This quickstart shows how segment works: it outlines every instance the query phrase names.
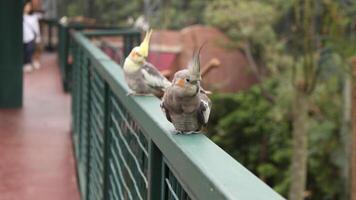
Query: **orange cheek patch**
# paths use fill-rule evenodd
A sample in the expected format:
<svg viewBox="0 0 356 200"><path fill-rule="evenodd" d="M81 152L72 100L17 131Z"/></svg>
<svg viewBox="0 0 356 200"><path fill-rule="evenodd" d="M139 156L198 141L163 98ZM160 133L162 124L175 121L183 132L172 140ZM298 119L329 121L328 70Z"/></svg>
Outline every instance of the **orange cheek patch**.
<svg viewBox="0 0 356 200"><path fill-rule="evenodd" d="M177 85L181 87L184 87L185 85L185 81L183 79L179 79L177 82Z"/></svg>
<svg viewBox="0 0 356 200"><path fill-rule="evenodd" d="M132 52L131 55L132 58L136 58L137 57L137 53L136 52Z"/></svg>

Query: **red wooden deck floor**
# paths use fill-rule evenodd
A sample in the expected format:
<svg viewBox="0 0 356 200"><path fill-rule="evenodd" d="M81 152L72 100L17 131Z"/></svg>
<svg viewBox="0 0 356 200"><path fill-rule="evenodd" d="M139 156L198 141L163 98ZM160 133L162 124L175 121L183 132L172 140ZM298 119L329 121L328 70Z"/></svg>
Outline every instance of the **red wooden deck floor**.
<svg viewBox="0 0 356 200"><path fill-rule="evenodd" d="M79 199L79 194L76 179L72 146L70 132L70 96L64 93L61 87L59 69L56 63L56 58L54 54L42 54L42 68L29 74L24 74L24 103L22 109L0 109L0 200L75 200Z"/></svg>

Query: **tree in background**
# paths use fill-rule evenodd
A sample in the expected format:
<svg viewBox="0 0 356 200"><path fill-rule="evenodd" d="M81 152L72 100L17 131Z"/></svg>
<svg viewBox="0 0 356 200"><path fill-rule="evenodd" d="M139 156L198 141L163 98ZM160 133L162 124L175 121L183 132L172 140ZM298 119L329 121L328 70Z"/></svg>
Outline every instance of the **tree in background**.
<svg viewBox="0 0 356 200"><path fill-rule="evenodd" d="M350 181L351 173L351 121L352 99L352 80L351 57L355 55L356 51L355 45L350 45L356 43L356 37L355 33L356 29L356 19L353 17L356 16L356 2L347 1L343 1L343 3L338 3L334 1L327 1L328 12L330 13L326 19L330 22L330 25L324 28L324 31L329 33L330 38L325 44L326 48L331 49L335 55L340 57L340 67L339 69L342 86L342 107L340 120L341 124L340 133L340 141L342 144L342 153L339 157L342 159L342 163L347 163L342 166L341 174L343 178L343 188L345 188L345 199L350 199L351 179Z"/></svg>
<svg viewBox="0 0 356 200"><path fill-rule="evenodd" d="M144 4L142 0L132 0L128 1L124 0L90 0L94 2L95 11L89 15L87 16L97 19L99 23L110 25L114 25L127 26L127 20L131 17L136 18L141 15L142 15L144 6Z"/></svg>
<svg viewBox="0 0 356 200"><path fill-rule="evenodd" d="M312 97L317 83L322 84L323 79L335 76L339 82L340 86L338 91L341 103L340 108L340 114L339 119L334 120L339 122L339 135L338 140L340 148L333 152L334 156L338 158L335 163L340 168L339 175L342 179L342 188L345 189L340 197L344 199L349 199L349 193L350 183L349 176L350 145L350 141L351 101L351 89L350 66L349 59L355 51L355 47L351 44L353 39L349 37L352 32L350 26L353 16L348 14L348 7L353 5L342 1L320 0L311 2L306 1L295 4L295 19L297 26L294 36L293 41L298 41L298 37L304 40L302 48L301 55L309 61L304 61L303 66L303 76L302 83L308 83L312 88L308 91L296 91L308 95L307 98ZM298 189L296 183L292 182L290 193L290 197L297 193ZM309 99L309 105L313 103L313 99ZM309 66L310 70L305 69L305 66ZM298 113L301 109L296 107ZM297 199L301 199L300 195ZM297 158L295 163L298 163Z"/></svg>
<svg viewBox="0 0 356 200"><path fill-rule="evenodd" d="M73 0L71 1L67 0L63 0L60 5L59 10L60 15L63 16L75 17L76 16L83 16L96 19L98 23L108 25L116 25L126 26L129 17L137 18L139 16L143 14L143 10L144 6L143 0L132 0L128 1L124 0Z"/></svg>
<svg viewBox="0 0 356 200"><path fill-rule="evenodd" d="M180 29L190 25L201 23L202 24L204 20L203 13L204 15L204 10L207 5L214 0L203 0L205 1L199 0L167 0L162 2L161 9L159 13L159 19L158 23L153 24L152 23L153 27L163 28L176 29Z"/></svg>
<svg viewBox="0 0 356 200"><path fill-rule="evenodd" d="M352 86L352 99L353 97L352 104L352 136L351 155L351 185L351 198L349 199L354 200L356 199L356 58L355 56L352 60L352 81L353 79Z"/></svg>
<svg viewBox="0 0 356 200"><path fill-rule="evenodd" d="M201 1L203 0L129 0L131 1L123 0L75 0L73 1L63 0L68 2L60 5L64 5L60 12L63 15L72 16L76 16L80 15L97 19L98 22L102 24L127 26L128 19L136 20L140 16L148 16L150 24L153 28L160 28L179 29L194 24L203 23L204 19L202 12L211 0Z"/></svg>
<svg viewBox="0 0 356 200"><path fill-rule="evenodd" d="M322 81L320 75L329 73L327 66L342 66L339 53L335 47L331 50L327 48L328 44L339 45L330 38L336 35L331 31L327 31L330 24L334 24L336 28L343 28L344 24L339 22L346 19L340 6L340 2L326 0L310 1L306 0L296 1L281 1L277 0L253 1L216 0L209 5L206 11L206 22L223 29L230 37L236 41L235 47L241 49L248 59L251 70L257 77L262 75L260 81L261 94L277 105L272 105L277 111L276 116L283 115L289 118L291 122L292 141L291 178L290 182L289 199L303 200L306 196L336 198L341 192L333 187L338 185L326 183L327 177L331 178L335 176L332 171L338 168L337 159L330 159L331 165L321 172L320 168L325 168L325 161L311 159L307 164L308 156L320 156L327 157L335 153L329 149L337 150L340 145L334 134L338 132L340 125L337 106L341 96L332 97L327 96L329 107L325 107L325 101L319 98L324 94L329 94L334 91L339 92L335 78L331 76L326 76L326 80ZM308 147L308 140L318 143L315 138L322 140L329 145L330 149L324 148L322 153L314 146ZM270 79L275 80L278 86L274 96L270 88L266 87L264 79ZM310 192L305 192L307 180L307 173L313 177L308 179ZM324 181L321 187L317 186L318 181ZM267 68L267 73L260 72ZM323 136L316 135L325 132ZM270 94L275 97L269 99ZM318 148L324 146L319 143ZM344 37L339 37L340 41Z"/></svg>
<svg viewBox="0 0 356 200"><path fill-rule="evenodd" d="M272 74L279 75L284 72L286 68L292 64L292 57L284 52L285 45L285 41L279 38L273 26L277 23L286 11L290 4L285 2L281 3L276 3L277 1L268 1L264 2L258 1L254 1L214 0L207 8L205 13L206 23L218 27L228 34L234 42L233 44L223 44L229 48L238 48L245 54L249 64L250 70L256 77L259 82L264 96L271 101L273 101L273 97L264 88L263 81L267 73ZM280 12L276 12L276 10L280 10Z"/></svg>
<svg viewBox="0 0 356 200"><path fill-rule="evenodd" d="M293 41L297 47L300 46L300 52L294 51L295 59L295 63L292 67L293 98L291 102L292 108L293 123L292 127L293 141L293 151L291 165L291 187L288 195L290 200L302 200L306 197L304 192L306 188L307 172L308 144L308 139L307 134L309 126L308 111L310 103L310 96L313 92L315 88L320 70L320 65L317 65L318 47L316 35L316 27L314 10L316 5L315 1L304 0L295 4L295 30L293 30L294 36Z"/></svg>

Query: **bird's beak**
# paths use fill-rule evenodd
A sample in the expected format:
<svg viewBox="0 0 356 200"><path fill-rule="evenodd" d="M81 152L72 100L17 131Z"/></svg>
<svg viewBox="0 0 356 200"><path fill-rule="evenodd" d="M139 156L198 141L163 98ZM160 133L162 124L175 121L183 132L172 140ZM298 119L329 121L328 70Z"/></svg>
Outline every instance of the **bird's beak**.
<svg viewBox="0 0 356 200"><path fill-rule="evenodd" d="M140 45L139 48L139 52L143 57L147 57L148 56L149 46L150 39L153 31L151 30L153 29L149 30L146 34L144 39Z"/></svg>
<svg viewBox="0 0 356 200"><path fill-rule="evenodd" d="M181 79L178 79L177 84L178 86L184 88L185 84L185 80Z"/></svg>

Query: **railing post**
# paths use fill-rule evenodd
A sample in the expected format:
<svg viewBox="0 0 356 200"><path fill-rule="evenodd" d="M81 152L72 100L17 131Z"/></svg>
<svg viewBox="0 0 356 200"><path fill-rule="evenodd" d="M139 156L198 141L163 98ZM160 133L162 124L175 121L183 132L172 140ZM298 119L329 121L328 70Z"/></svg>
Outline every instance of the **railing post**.
<svg viewBox="0 0 356 200"><path fill-rule="evenodd" d="M82 132L82 115L83 111L82 104L79 102L82 102L83 98L83 77L80 75L83 73L82 66L85 63L81 62L83 61L83 56L85 55L82 55L78 66L78 84L77 88L78 96L78 105L77 103L78 111L78 133L77 138L78 142L77 145L76 150L78 154L77 156L77 160L79 163L79 157L80 153L78 149L79 148L80 140Z"/></svg>
<svg viewBox="0 0 356 200"><path fill-rule="evenodd" d="M48 22L48 28L47 26L48 30L47 28L48 34L48 46L47 46L49 51L53 51L54 47L53 49L52 40L52 32L53 26L52 22Z"/></svg>
<svg viewBox="0 0 356 200"><path fill-rule="evenodd" d="M22 19L23 1L17 1L0 1L0 25L1 29L0 34L1 39L0 46L0 108L18 108L22 107L23 97L23 61L22 26Z"/></svg>
<svg viewBox="0 0 356 200"><path fill-rule="evenodd" d="M105 107L104 114L104 142L103 149L104 153L103 157L104 161L103 166L103 200L105 200L109 198L109 183L110 179L109 177L109 173L110 165L109 167L110 152L110 148L112 140L111 136L110 135L110 129L111 125L110 114L112 109L110 98L111 94L110 87L106 81L105 84L105 96L104 103Z"/></svg>
<svg viewBox="0 0 356 200"><path fill-rule="evenodd" d="M150 140L149 145L149 155L148 178L148 200L157 200L161 199L162 187L163 189L162 180L162 161L163 161L161 152L158 148L153 142L154 141Z"/></svg>
<svg viewBox="0 0 356 200"><path fill-rule="evenodd" d="M90 136L91 130L91 122L90 124L91 118L91 105L91 89L92 69L90 66L90 62L89 60L87 68L88 72L87 77L88 81L87 88L88 93L87 94L87 117L86 138L87 142L86 143L86 156L85 170L84 175L85 173L86 179L85 184L84 198L82 199L88 199L89 190L90 182L89 184L90 178L90 150L91 134ZM73 78L77 78L79 77L75 77Z"/></svg>

